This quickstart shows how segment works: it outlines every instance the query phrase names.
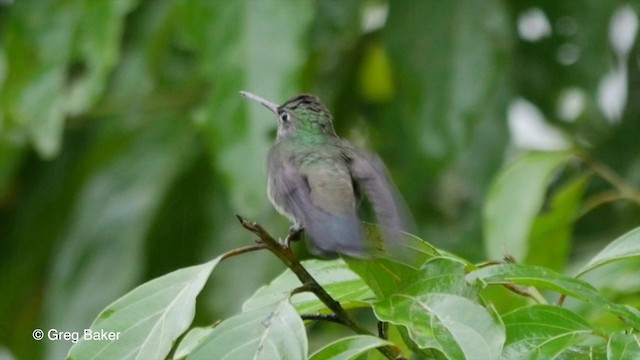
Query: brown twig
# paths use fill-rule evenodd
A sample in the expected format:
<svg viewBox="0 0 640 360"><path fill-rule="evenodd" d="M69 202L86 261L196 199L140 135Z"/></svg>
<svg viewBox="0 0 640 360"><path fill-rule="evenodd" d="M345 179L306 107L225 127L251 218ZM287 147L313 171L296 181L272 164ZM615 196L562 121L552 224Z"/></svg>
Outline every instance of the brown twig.
<svg viewBox="0 0 640 360"><path fill-rule="evenodd" d="M276 240L261 226L244 218L239 215L236 215L242 226L246 229L259 237L259 244L262 244L275 255L296 275L303 285L295 291L310 291L333 312L338 322L343 324L351 329L356 333L375 336L375 335L354 321L351 317L337 301L333 299L302 265L298 259L293 254L290 248L282 244ZM388 346L378 348L379 351L389 359L397 359L404 358L398 347Z"/></svg>

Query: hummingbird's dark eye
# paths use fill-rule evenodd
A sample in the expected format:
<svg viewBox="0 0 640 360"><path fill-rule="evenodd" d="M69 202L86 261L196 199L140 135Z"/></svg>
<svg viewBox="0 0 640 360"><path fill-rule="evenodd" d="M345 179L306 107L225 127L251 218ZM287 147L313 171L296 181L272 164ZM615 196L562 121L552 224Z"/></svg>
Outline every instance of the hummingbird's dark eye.
<svg viewBox="0 0 640 360"><path fill-rule="evenodd" d="M287 122L290 120L290 117L288 113L286 112L284 112L280 114L280 119L281 121L286 123Z"/></svg>

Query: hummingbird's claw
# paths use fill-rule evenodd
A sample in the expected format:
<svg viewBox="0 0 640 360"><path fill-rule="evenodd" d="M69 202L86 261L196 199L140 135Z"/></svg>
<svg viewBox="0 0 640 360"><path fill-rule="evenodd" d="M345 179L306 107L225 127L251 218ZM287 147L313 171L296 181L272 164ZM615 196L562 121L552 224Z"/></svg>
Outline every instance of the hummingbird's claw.
<svg viewBox="0 0 640 360"><path fill-rule="evenodd" d="M289 232L287 236L284 241L284 245L286 248L290 248L290 245L291 241L299 241L304 230L304 229L298 226L294 225L289 228Z"/></svg>

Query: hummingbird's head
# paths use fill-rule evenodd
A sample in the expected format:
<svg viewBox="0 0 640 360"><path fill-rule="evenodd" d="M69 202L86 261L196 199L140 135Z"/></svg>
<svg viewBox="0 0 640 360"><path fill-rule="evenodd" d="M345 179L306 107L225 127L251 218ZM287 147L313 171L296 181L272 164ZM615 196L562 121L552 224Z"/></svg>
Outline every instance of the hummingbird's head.
<svg viewBox="0 0 640 360"><path fill-rule="evenodd" d="M307 94L303 94L293 97L280 106L248 92L241 92L242 95L263 105L277 115L278 119L278 127L277 136L279 140L290 136L301 135L315 135L336 136L332 121L332 117L329 111L320 101L317 97Z"/></svg>

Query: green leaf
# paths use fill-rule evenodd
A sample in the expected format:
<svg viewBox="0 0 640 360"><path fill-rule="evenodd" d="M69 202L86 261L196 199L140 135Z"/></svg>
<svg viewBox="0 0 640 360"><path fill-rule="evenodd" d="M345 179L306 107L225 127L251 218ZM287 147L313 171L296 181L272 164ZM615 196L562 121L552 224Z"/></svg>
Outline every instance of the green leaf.
<svg viewBox="0 0 640 360"><path fill-rule="evenodd" d="M165 358L171 349L173 343L189 326L193 320L195 312L195 300L209 277L213 269L220 261L219 257L204 264L178 270L139 286L107 307L100 313L91 326L93 332L113 332L119 335L115 340L92 341L84 338L72 347L67 355L67 359L97 359L101 358L126 359L154 359Z"/></svg>
<svg viewBox="0 0 640 360"><path fill-rule="evenodd" d="M605 310L625 317L634 324L640 325L640 311L629 306L620 304L611 303L602 298L598 291L588 283L581 280L568 277L557 273L551 270L537 266L516 264L505 264L501 265L489 266L472 272L467 275L467 281L473 283L479 280L487 284L512 284L534 286L553 290L563 294L571 296L581 300L598 306Z"/></svg>
<svg viewBox="0 0 640 360"><path fill-rule="evenodd" d="M529 251L527 241L536 216L540 210L543 203L547 186L557 169L569 160L571 154L564 152L549 152L545 153L530 153L522 157L502 172L494 182L485 203L483 214L484 220L485 250L489 259L499 259L503 257L505 252L513 256L519 261L524 261Z"/></svg>
<svg viewBox="0 0 640 360"><path fill-rule="evenodd" d="M582 318L570 311L560 307L545 305L534 305L517 309L507 314L502 317L507 333L507 338L502 355L502 359L550 359L567 350L572 346L582 343L593 331L590 325Z"/></svg>
<svg viewBox="0 0 640 360"><path fill-rule="evenodd" d="M413 295L396 294L375 305L374 310L377 317L381 320L406 327L412 340L421 348L433 348L439 350L451 359L498 359L505 339L504 327L489 311L478 304L464 297L443 293L426 293L421 295Z"/></svg>
<svg viewBox="0 0 640 360"><path fill-rule="evenodd" d="M361 302L374 300L375 296L361 278L356 275L346 264L343 259L329 260L306 260L301 263L326 291L345 308L362 306ZM248 300L243 304L243 311L250 311L261 307L268 306L281 301L283 295L290 294L292 290L302 285L298 278L288 269L269 284L261 288ZM307 292L292 295L291 302L299 313L314 313L327 308L314 294Z"/></svg>
<svg viewBox="0 0 640 360"><path fill-rule="evenodd" d="M640 359L640 335L636 333L635 334L616 332L611 335L607 344L607 359Z"/></svg>
<svg viewBox="0 0 640 360"><path fill-rule="evenodd" d="M513 284L534 286L554 290L560 293L572 296L581 299L594 299L599 298L599 294L595 288L586 282L559 274L549 269L533 265L513 264L501 264L503 265L488 266L467 274L467 281L473 283L479 279L488 284Z"/></svg>
<svg viewBox="0 0 640 360"><path fill-rule="evenodd" d="M523 263L542 266L549 268L556 271L562 272L567 261L571 244L574 222L579 212L588 177L583 175L563 185L553 196L547 209L535 218L528 241L529 249L526 259Z"/></svg>
<svg viewBox="0 0 640 360"><path fill-rule="evenodd" d="M193 351L202 341L205 338L213 331L213 327L197 327L191 329L181 340L173 355L173 359L176 360L183 359L190 355Z"/></svg>
<svg viewBox="0 0 640 360"><path fill-rule="evenodd" d="M413 235L405 234L403 241L401 243L402 249L396 249L397 256L380 251L374 254L374 258L368 259L345 258L346 262L353 271L360 276L376 295L380 299L403 288L408 280L420 273L419 269L428 261L436 257L440 256L439 252L432 246L423 240ZM382 244L378 227L370 224L365 224L365 228L366 238L374 244Z"/></svg>
<svg viewBox="0 0 640 360"><path fill-rule="evenodd" d="M303 359L307 358L308 345L304 325L302 320L286 296L282 301L268 306L245 312L225 320L216 327L201 343L188 358L189 360L204 359Z"/></svg>
<svg viewBox="0 0 640 360"><path fill-rule="evenodd" d="M342 360L348 360L353 358L372 349L388 345L393 345L388 341L377 337L366 335L354 335L356 336L345 337L325 346L310 356L308 360L323 360L327 359Z"/></svg>
<svg viewBox="0 0 640 360"><path fill-rule="evenodd" d="M596 268L611 262L634 257L640 257L640 227L638 227L615 240L608 245L581 269L576 276L577 277Z"/></svg>
<svg viewBox="0 0 640 360"><path fill-rule="evenodd" d="M441 257L430 260L420 270L415 270L396 284L399 288L388 294L385 299L374 305L375 314L381 320L406 327L410 338L421 348L435 348L452 358L460 358L473 354L467 345L478 346L478 353L488 358L492 358L491 354L498 355L505 334L501 326L488 311L473 301L477 298L477 288L468 285L465 280L465 264L455 259Z"/></svg>

